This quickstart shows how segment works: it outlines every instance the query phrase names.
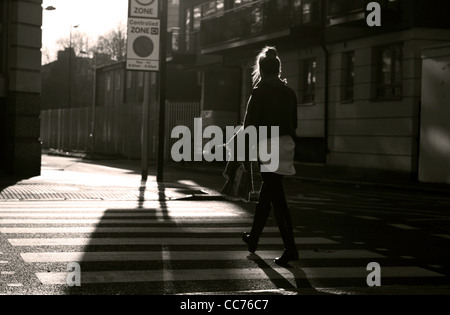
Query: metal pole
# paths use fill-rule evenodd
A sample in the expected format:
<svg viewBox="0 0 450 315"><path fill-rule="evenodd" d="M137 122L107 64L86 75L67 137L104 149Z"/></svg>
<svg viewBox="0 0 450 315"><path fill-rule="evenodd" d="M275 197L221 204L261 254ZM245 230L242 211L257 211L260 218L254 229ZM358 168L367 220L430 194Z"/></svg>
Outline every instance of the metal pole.
<svg viewBox="0 0 450 315"><path fill-rule="evenodd" d="M95 152L95 132L96 124L95 126L96 116L96 85L97 57L94 52L93 60L94 58L93 78L93 97L92 102L93 100L92 107L92 136L91 134L92 142L92 148L91 146L92 151L91 154L93 159Z"/></svg>
<svg viewBox="0 0 450 315"><path fill-rule="evenodd" d="M74 28L78 28L79 25L71 25L70 28L69 49L69 76L68 81L69 79L69 84L68 88L69 88L68 94L69 120L69 146L68 150L71 151L72 147L72 105L71 107L72 99L72 29Z"/></svg>
<svg viewBox="0 0 450 315"><path fill-rule="evenodd" d="M144 73L144 91L143 110L143 114L142 137L142 154L141 167L142 171L141 176L142 181L146 181L148 177L148 144L149 116L150 94L150 90L149 92L150 86L149 87L150 79L150 74L147 70Z"/></svg>
<svg viewBox="0 0 450 315"><path fill-rule="evenodd" d="M72 29L73 25L70 25L69 49L69 54L68 58L69 62L68 69L68 106L69 126L69 132L68 130L69 138L69 144L68 151L72 150L71 149L71 131L72 127L71 106L71 89L72 81L71 83L72 75Z"/></svg>
<svg viewBox="0 0 450 315"><path fill-rule="evenodd" d="M68 78L68 83L69 81L68 88L68 108L72 107L71 106L71 76L72 58L72 26L73 28L72 24L70 27L69 46L69 64L68 73L69 71Z"/></svg>
<svg viewBox="0 0 450 315"><path fill-rule="evenodd" d="M164 162L164 149L165 137L164 133L165 129L165 113L166 91L166 53L167 31L168 2L167 0L166 0L160 0L160 17L161 21L160 46L160 77L159 92L160 96L159 117L158 147L157 179L158 183L163 181Z"/></svg>

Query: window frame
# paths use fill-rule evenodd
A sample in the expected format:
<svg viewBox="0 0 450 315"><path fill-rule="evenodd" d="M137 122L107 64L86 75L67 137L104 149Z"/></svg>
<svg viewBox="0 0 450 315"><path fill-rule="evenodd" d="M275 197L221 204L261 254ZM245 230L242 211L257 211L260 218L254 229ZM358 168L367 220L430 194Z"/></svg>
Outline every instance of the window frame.
<svg viewBox="0 0 450 315"><path fill-rule="evenodd" d="M193 24L192 17L193 13L192 12L192 7L189 7L185 9L184 16L184 41L185 51L190 51L191 42L192 24Z"/></svg>
<svg viewBox="0 0 450 315"><path fill-rule="evenodd" d="M354 98L355 69L355 50L350 50L348 51L342 52L341 59L341 77L340 100L341 103L346 103L353 102Z"/></svg>
<svg viewBox="0 0 450 315"><path fill-rule="evenodd" d="M373 51L374 59L373 80L372 99L377 101L390 100L400 100L403 96L403 64L404 60L403 55L403 43L396 42L389 44L375 47ZM387 51L390 55L389 76L389 82L384 82L385 73L383 70L383 57ZM396 69L397 65L400 66L398 70Z"/></svg>
<svg viewBox="0 0 450 315"><path fill-rule="evenodd" d="M309 58L300 60L300 84L299 88L300 94L300 105L315 105L316 92L315 94L317 79L317 58L313 57ZM309 83L309 73L312 73L312 78L311 83Z"/></svg>

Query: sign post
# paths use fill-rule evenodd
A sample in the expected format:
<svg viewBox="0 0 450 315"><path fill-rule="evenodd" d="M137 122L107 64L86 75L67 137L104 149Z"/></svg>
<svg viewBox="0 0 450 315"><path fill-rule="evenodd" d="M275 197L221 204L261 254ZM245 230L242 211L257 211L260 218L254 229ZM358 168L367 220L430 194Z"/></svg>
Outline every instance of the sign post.
<svg viewBox="0 0 450 315"><path fill-rule="evenodd" d="M158 142L158 158L157 181L162 183L163 179L164 159L164 152L165 134L164 136L165 128L165 113L166 93L165 95L166 87L166 57L167 27L168 5L168 0L161 0L161 29L162 29L160 41L161 41L160 53L162 58L160 65L160 84L159 82L160 93L159 123Z"/></svg>
<svg viewBox="0 0 450 315"><path fill-rule="evenodd" d="M165 57L166 53L164 47L166 41L161 41L161 35L165 35L167 28L166 24L162 24L159 18L161 12L159 11L162 6L167 5L167 0L134 0L129 0L127 32L127 55L126 70L144 71L144 90L143 113L142 136L142 180L146 182L148 175L148 152L150 92L150 71L160 72L160 102L165 101ZM160 134L159 141L159 147L160 149L162 140L162 148L164 151L164 134ZM164 126L164 121L160 120L159 124Z"/></svg>

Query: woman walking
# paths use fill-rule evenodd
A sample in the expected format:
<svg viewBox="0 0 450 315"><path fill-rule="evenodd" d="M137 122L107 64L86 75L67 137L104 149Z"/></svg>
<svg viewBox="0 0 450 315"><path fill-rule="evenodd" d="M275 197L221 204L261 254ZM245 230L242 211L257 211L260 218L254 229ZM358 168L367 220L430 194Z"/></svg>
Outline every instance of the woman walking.
<svg viewBox="0 0 450 315"><path fill-rule="evenodd" d="M280 79L281 71L281 62L274 47L265 47L258 55L254 66L253 77L254 88L248 103L244 123L244 127L254 125L258 131L260 126L275 126L279 127L279 137L272 137L269 133L266 139L258 139L259 146L271 147L270 143L279 145L279 164L278 169L272 172L261 172L263 182L255 211L252 227L250 233L244 232L242 239L248 246L250 252L255 252L262 232L266 224L272 205L274 210L274 214L284 245L284 251L282 255L274 260L276 264L285 265L290 261L298 259L298 253L295 242L290 212L286 200L282 180L285 175L295 175L295 169L293 164L295 144L293 139L297 125L297 99L294 91L288 87L286 81Z"/></svg>

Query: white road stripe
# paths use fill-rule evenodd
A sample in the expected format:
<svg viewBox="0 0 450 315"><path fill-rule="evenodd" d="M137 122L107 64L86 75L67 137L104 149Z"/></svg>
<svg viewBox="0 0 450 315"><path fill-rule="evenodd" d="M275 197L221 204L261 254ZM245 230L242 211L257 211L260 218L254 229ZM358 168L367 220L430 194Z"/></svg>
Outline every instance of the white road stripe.
<svg viewBox="0 0 450 315"><path fill-rule="evenodd" d="M250 223L254 220L250 218L246 219L232 218L183 218L177 218L165 220L157 219L116 219L94 218L77 218L69 219L63 218L65 219L0 219L0 225L19 224L29 225L48 224L123 224L155 224L178 223L191 223L200 224L223 223L239 223L237 224Z"/></svg>
<svg viewBox="0 0 450 315"><path fill-rule="evenodd" d="M42 205L33 205L18 203L15 207L7 206L0 202L0 217L38 217L51 216L49 217L79 216L83 214L87 216L100 217L104 215L117 214L134 216L141 215L158 215L188 217L195 216L216 217L220 216L225 217L250 217L248 213L236 204L216 202L213 204L209 204L186 201L181 205L177 202L170 201L165 204L154 204L154 207L150 207L146 204L141 207L134 203L129 202L122 205L121 203L104 205L106 204L101 203L96 206L95 204L67 206L66 204L57 202L48 206Z"/></svg>
<svg viewBox="0 0 450 315"><path fill-rule="evenodd" d="M249 215L231 213L222 211L202 212L183 212L173 213L175 212L165 213L161 211L157 212L146 212L138 213L134 212L130 213L122 212L78 212L53 212L41 213L35 212L13 213L9 212L3 213L0 212L0 217L7 218L67 218L71 217L80 218L99 218L122 217L137 217L160 218L169 220L178 217L202 217L200 218L209 217L244 217Z"/></svg>
<svg viewBox="0 0 450 315"><path fill-rule="evenodd" d="M91 283L126 283L149 282L162 282L170 275L171 281L196 281L219 280L263 280L286 279L292 281L299 279L310 279L333 278L337 279L352 278L366 279L368 273L365 267L297 268L263 268L229 269L168 270L164 273L160 270L124 271L105 271L91 272L89 271L81 273L81 285ZM383 267L383 278L400 277L441 277L445 275L417 267L409 266L403 266L399 267ZM63 272L49 273L35 273L41 283L48 285L57 284L66 284L66 279L69 274Z"/></svg>
<svg viewBox="0 0 450 315"><path fill-rule="evenodd" d="M418 228L403 224L389 224L389 225L400 229L407 230L417 230Z"/></svg>
<svg viewBox="0 0 450 315"><path fill-rule="evenodd" d="M210 260L214 261L221 260L241 260L261 258L262 259L272 259L279 256L282 251L258 251L257 255L253 255L246 251L139 251L135 252L129 251L121 252L50 252L24 253L20 254L26 263L34 263L41 262L45 263L66 262L118 261L164 261L169 260L173 261L178 260ZM318 252L311 250L298 251L301 259L324 259L347 258L383 258L384 256L376 253L364 250L347 250L337 251L329 253L325 252Z"/></svg>
<svg viewBox="0 0 450 315"><path fill-rule="evenodd" d="M97 227L93 227L52 227L30 228L0 228L0 233L7 234L20 234L51 233L49 234L60 233L68 234L75 233L243 233L243 227L167 227ZM279 231L277 227L267 227L263 230L266 232L277 232Z"/></svg>
<svg viewBox="0 0 450 315"><path fill-rule="evenodd" d="M109 209L99 208L86 209L81 207L77 209L71 208L44 208L46 207L38 208L22 208L24 209L17 208L6 210L2 208L0 214L15 213L60 213L60 214L68 212L98 212L102 213L113 212L121 212L125 213L130 212L134 212L150 213L171 211L174 212L202 212L206 214L210 211L216 211L218 210L223 212L227 208L220 208L198 207L185 207L181 208L171 207L162 207L160 206L156 208L138 208L134 207L124 208L113 208ZM227 211L229 213L233 211Z"/></svg>
<svg viewBox="0 0 450 315"><path fill-rule="evenodd" d="M97 245L245 245L240 238L234 238L19 238L7 239L12 246L74 246ZM296 237L295 240L297 244L338 244L335 241L319 237ZM282 241L280 237L261 237L259 244L262 245L276 244L274 245L282 244Z"/></svg>
<svg viewBox="0 0 450 315"><path fill-rule="evenodd" d="M0 201L0 207L1 211L41 211L44 209L59 211L81 210L88 211L124 210L140 210L145 211L159 209L181 210L186 209L203 209L207 211L221 210L236 211L242 213L246 213L237 203L224 201L214 201L214 203L206 203L203 201L187 201L185 200L181 201L173 200L161 202L157 201L152 201L138 202L138 200L132 201L123 201L119 200L115 201L100 201L90 200L88 201L78 200L76 201L53 201L49 202L43 201L22 201L8 202Z"/></svg>

